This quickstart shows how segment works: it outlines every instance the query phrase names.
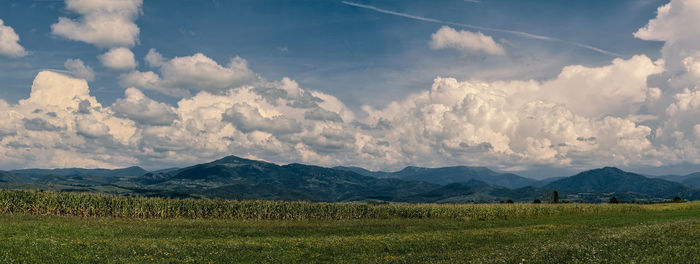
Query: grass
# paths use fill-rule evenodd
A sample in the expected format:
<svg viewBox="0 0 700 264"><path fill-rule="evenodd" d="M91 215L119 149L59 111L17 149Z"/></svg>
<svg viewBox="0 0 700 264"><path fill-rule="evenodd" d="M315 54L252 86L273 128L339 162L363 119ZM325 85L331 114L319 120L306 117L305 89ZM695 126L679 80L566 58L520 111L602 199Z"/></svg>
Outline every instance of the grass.
<svg viewBox="0 0 700 264"><path fill-rule="evenodd" d="M461 212L466 209L509 212L515 215L482 220L441 214L422 218L396 216L342 220L313 219L293 220L268 220L223 218L74 216L63 214L59 216L43 213L37 215L30 211L0 213L0 263L53 262L131 263L135 262L246 263L285 263L294 262L347 263L629 263L700 263L700 202L678 204L634 205L537 205L460 205L448 207ZM516 214L531 208L553 208L545 214ZM390 205L362 205L386 210ZM429 208L436 205L414 205L418 208ZM410 209L413 205L392 205Z"/></svg>

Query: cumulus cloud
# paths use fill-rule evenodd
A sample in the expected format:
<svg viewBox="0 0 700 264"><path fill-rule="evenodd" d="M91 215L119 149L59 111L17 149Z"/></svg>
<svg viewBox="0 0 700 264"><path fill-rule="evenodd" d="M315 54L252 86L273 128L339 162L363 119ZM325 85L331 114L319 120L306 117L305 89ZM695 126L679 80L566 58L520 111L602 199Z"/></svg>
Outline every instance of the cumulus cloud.
<svg viewBox="0 0 700 264"><path fill-rule="evenodd" d="M29 130L36 131L55 131L60 130L60 128L50 123L43 119L39 118L35 118L29 119L25 118L24 120L23 118L25 128Z"/></svg>
<svg viewBox="0 0 700 264"><path fill-rule="evenodd" d="M332 96L299 88L296 83L288 79L277 82L260 82L258 86L246 85L220 92L199 91L196 95L182 99L174 106L152 100L135 88L128 88L123 98L118 99L110 106L104 107L91 95L86 81L50 71L43 71L36 76L29 98L24 99L13 105L0 101L0 163L4 166L47 166L51 167L74 166L86 166L113 167L146 162L171 165L175 162L191 162L207 160L236 152L240 155L254 155L292 161L306 151L309 157L318 151L329 151L338 139L330 128L342 131L342 125L336 122L305 120L306 111L333 112L352 121L352 117L345 106ZM305 146L303 142L314 142L312 146ZM314 132L322 135L314 140Z"/></svg>
<svg viewBox="0 0 700 264"><path fill-rule="evenodd" d="M143 163L170 165L179 162L199 162L230 154L259 157L282 162L305 162L324 165L357 164L374 168L393 168L407 164L430 166L465 164L520 166L524 164L543 164L561 166L648 164L655 162L688 161L696 158L692 148L679 149L675 143L697 144L695 124L689 125L691 133L662 144L652 142L652 135L675 134L673 124L664 125L669 132L643 125L627 118L625 110L618 115L594 115L545 96L554 84L569 85L567 80L593 76L605 76L618 64L635 63L639 57L597 68L573 67L576 71L565 68L557 79L545 81L459 81L453 78L436 78L430 90L415 94L380 109L365 107L363 117L359 118L335 97L303 88L289 78L271 82L264 80L219 92L199 91L194 96L183 98L174 106L154 101L135 88L127 88L124 97L105 108L91 96L86 81L51 72L43 72L36 76L30 97L15 105L3 104L1 131L12 131L16 134L4 133L0 142L0 155L6 163L41 160L47 164L69 164L64 158L49 159L40 155L61 154L69 157L82 156L75 161L98 165L121 166ZM676 96L668 115L688 117L696 108L694 90ZM611 71L623 79L633 78L637 71ZM640 99L616 102L620 104L636 105ZM17 156L17 149L27 150L24 156ZM596 88L596 82L582 87ZM635 109L627 105L620 109ZM685 126L679 121L675 127Z"/></svg>
<svg viewBox="0 0 700 264"><path fill-rule="evenodd" d="M0 18L0 55L4 55L10 57L22 57L28 54L22 46L18 43L20 39L12 27L4 25L4 21Z"/></svg>
<svg viewBox="0 0 700 264"><path fill-rule="evenodd" d="M164 60L163 56L159 53L153 48L151 48L147 54L145 58L145 60L148 64L149 66L156 67L160 67L162 64Z"/></svg>
<svg viewBox="0 0 700 264"><path fill-rule="evenodd" d="M123 86L128 87L132 86L147 90L155 90L167 94L171 92L161 86L162 80L159 75L151 71L144 72L134 71L127 74L122 75L120 83Z"/></svg>
<svg viewBox="0 0 700 264"><path fill-rule="evenodd" d="M0 121L0 131L13 131L0 139L0 164L11 167L33 166L52 167L84 166L89 167L114 167L116 163L136 162L134 158L123 155L112 155L111 152L123 152L118 146L126 145L136 130L132 121L116 118L110 110L102 107L100 103L89 94L89 88L86 81L50 71L42 71L35 77L29 97L20 101L16 104L0 104Z"/></svg>
<svg viewBox="0 0 700 264"><path fill-rule="evenodd" d="M389 123L388 128L368 133L389 143L392 148L375 146L397 163L411 163L421 159L429 165L438 165L442 162L461 163L465 162L501 164L543 164L569 166L583 163L594 164L641 162L649 157L637 156L654 149L647 138L651 129L620 117L609 116L601 117L587 117L570 109L566 105L542 98L529 99L531 93L537 93L546 87L547 83L514 81L489 83L474 81L461 82L451 78L437 78L430 91L414 95L405 100L380 110L366 109L370 114L370 119ZM430 157L441 157L441 161ZM474 151L481 151L477 156Z"/></svg>
<svg viewBox="0 0 700 264"><path fill-rule="evenodd" d="M157 102L145 96L142 92L135 88L128 88L125 92L125 98L117 99L111 108L117 116L127 118L143 124L159 126L162 125L170 125L177 117L172 106L163 103Z"/></svg>
<svg viewBox="0 0 700 264"><path fill-rule="evenodd" d="M634 113L644 102L658 98L660 90L647 87L647 77L664 72L663 63L653 61L644 55L637 55L627 60L621 59L614 59L610 65L594 68L577 65L564 67L556 79L545 82L538 96L560 103L564 104L577 113L588 116L613 115L619 116ZM590 105L595 101L595 106Z"/></svg>
<svg viewBox="0 0 700 264"><path fill-rule="evenodd" d="M81 16L76 20L64 17L60 17L57 23L51 26L53 35L61 36L73 40L85 42L102 48L124 46L134 46L138 41L138 36L140 29L134 22L139 15L142 4L142 0L65 0L66 9Z"/></svg>
<svg viewBox="0 0 700 264"><path fill-rule="evenodd" d="M106 125L96 121L89 118L78 118L76 121L76 128L78 135L80 135L89 138L96 138L105 137L109 135L109 127Z"/></svg>
<svg viewBox="0 0 700 264"><path fill-rule="evenodd" d="M95 73L91 67L85 65L82 60L78 59L67 59L64 63L64 67L75 77L87 80L88 81L93 81L95 77Z"/></svg>
<svg viewBox="0 0 700 264"><path fill-rule="evenodd" d="M190 92L205 91L220 93L229 89L249 84L260 79L253 71L248 68L247 61L239 57L232 58L226 66L222 66L212 59L199 52L191 56L177 57L167 60L163 58L164 57L152 48L146 56L146 61L150 66L159 68L160 75L153 72L133 72L122 77L122 85L127 86L132 86L144 89L153 90L172 95L185 95Z"/></svg>
<svg viewBox="0 0 700 264"><path fill-rule="evenodd" d="M121 84L127 87L124 96L109 106L103 106L91 95L86 81L47 71L37 74L29 97L13 105L0 100L0 165L87 166L113 167L140 164L171 165L200 162L232 154L280 162L302 162L324 165L359 165L375 169L394 169L405 165L438 166L460 164L494 166L506 169L540 165L586 168L604 165L660 165L682 163L700 163L700 92L694 80L700 59L692 45L692 33L677 28L686 24L673 21L690 18L683 8L694 4L675 0L661 9L658 16L636 34L640 38L666 41L664 59L654 61L645 55L613 60L606 65L595 67L572 65L564 67L556 77L546 80L514 80L500 81L462 80L446 77L435 78L431 87L380 108L366 106L354 112L334 96L305 88L292 79L266 80L251 70L243 59L236 57L224 65L200 53L189 56L166 58L152 49L145 58L152 71L131 71L121 75ZM182 96L176 104L171 105L150 99L142 91ZM650 86L648 80L662 75L671 80L668 85ZM668 64L677 64L679 69L668 68Z"/></svg>
<svg viewBox="0 0 700 264"><path fill-rule="evenodd" d="M326 110L323 109L319 107L320 108L315 108L311 110L306 111L304 115L305 119L310 120L324 121L337 122L343 122L342 118L338 113Z"/></svg>
<svg viewBox="0 0 700 264"><path fill-rule="evenodd" d="M295 120L279 116L274 116L269 118L263 117L259 110L245 103L239 103L230 108L223 113L223 121L231 122L237 129L245 133L256 131L268 132L275 135L286 134L301 132L301 124Z"/></svg>
<svg viewBox="0 0 700 264"><path fill-rule="evenodd" d="M681 93L674 95L675 102L670 105L666 110L666 112L669 116L673 116L682 113L688 112L696 115L700 115L700 91L696 88L693 92L687 89Z"/></svg>
<svg viewBox="0 0 700 264"><path fill-rule="evenodd" d="M232 58L226 67L220 65L210 58L200 53L186 57L176 57L161 66L161 71L166 81L175 86L188 86L199 87L203 90L213 91L217 91L242 85L250 81L254 76L253 72L249 69L245 60L238 57Z"/></svg>
<svg viewBox="0 0 700 264"><path fill-rule="evenodd" d="M30 97L19 102L24 105L33 104L40 106L57 107L63 110L74 109L78 109L80 102L84 99L88 99L96 104L96 100L89 95L89 86L85 80L71 78L64 75L48 71L43 71L36 76L33 82L30 93ZM46 109L44 108L36 108L39 109Z"/></svg>
<svg viewBox="0 0 700 264"><path fill-rule="evenodd" d="M700 143L695 136L695 126L699 123L697 106L699 101L697 89L700 84L700 33L700 2L690 0L673 0L658 8L656 17L634 33L635 37L646 40L663 41L664 45L661 51L666 71L661 74L659 79L669 80L663 88L663 96L657 101L661 102L656 107L660 110L658 115L663 117L654 132L655 143L669 146L669 152L685 162L700 163L699 154Z"/></svg>
<svg viewBox="0 0 700 264"><path fill-rule="evenodd" d="M120 47L118 48L114 48L103 54L98 57L105 67L116 70L133 70L137 65L134 55L129 48Z"/></svg>
<svg viewBox="0 0 700 264"><path fill-rule="evenodd" d="M647 25L641 28L633 34L636 37L645 40L663 41L664 45L662 49L662 54L666 62L666 67L670 74L677 74L686 70L687 62L694 59L685 59L696 57L700 43L700 7L700 2L691 0L672 0L669 3L658 8L656 18L650 20ZM694 81L700 80L697 76Z"/></svg>
<svg viewBox="0 0 700 264"><path fill-rule="evenodd" d="M502 45L494 41L492 37L476 31L476 33L462 30L458 31L448 26L443 26L436 32L432 34L431 38L430 47L434 49L442 49L451 48L459 50L466 53L479 52L496 55L505 55L505 50Z"/></svg>

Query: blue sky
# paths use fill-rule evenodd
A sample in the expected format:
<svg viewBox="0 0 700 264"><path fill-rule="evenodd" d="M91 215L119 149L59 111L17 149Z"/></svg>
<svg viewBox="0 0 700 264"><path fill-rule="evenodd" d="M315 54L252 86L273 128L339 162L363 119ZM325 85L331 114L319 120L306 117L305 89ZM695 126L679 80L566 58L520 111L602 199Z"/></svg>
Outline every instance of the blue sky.
<svg viewBox="0 0 700 264"><path fill-rule="evenodd" d="M80 166L116 167L134 165L158 167L197 162L232 154L278 162L303 162L324 165L354 165L377 169L397 169L405 166L482 165L509 171L573 170L610 165L643 169L673 166L674 171L687 172L699 169L700 153L687 147L700 144L700 127L693 103L698 93L693 68L697 31L677 21L693 21L695 1L463 1L160 1L120 0L1 1L0 19L13 30L26 54L0 52L0 98L7 103L4 112L17 114L0 129L0 155L5 155L5 168ZM52 105L51 98L41 98L38 91L59 91L82 86L62 105ZM95 76L81 74L67 65L69 60L89 68ZM119 30L81 30L103 23L120 26ZM92 115L75 110L82 101L91 101ZM53 138L50 142L27 144L36 137ZM670 15L658 14L667 5ZM543 36L548 39L528 37L524 34ZM61 154L73 158L50 158ZM606 51L601 53L583 45Z"/></svg>
<svg viewBox="0 0 700 264"><path fill-rule="evenodd" d="M251 68L270 79L279 79L287 75L305 87L327 92L354 106L365 104L381 106L403 94L419 91L430 85L434 76L451 76L459 78L482 77L493 79L540 79L555 76L564 65L575 64L594 66L609 63L611 57L567 44L529 39L509 34L483 31L514 46L507 58L490 58L481 54L465 55L453 50L435 51L427 47L431 36L441 25L376 12L347 5L339 1L144 1L142 15L135 22L141 28L140 43L132 49L140 61L151 47L168 56L180 56L201 52L217 61L226 61L235 55L247 59ZM514 30L549 36L603 48L627 57L641 53L657 58L662 43L635 39L631 34L655 15L656 8L664 1L483 1L479 3L456 0L435 4L424 1L363 1L357 2L390 10L452 22ZM101 101L109 103L121 96L124 88L119 86L113 73L100 67L96 56L101 50L87 43L76 42L52 35L50 26L61 16L78 17L65 10L63 1L4 1L7 8L0 9L0 17L21 36L21 44L33 53L20 61L2 58L3 79L10 89L3 89L1 97L9 101L15 101L28 96L28 84L41 69L60 69L67 58L79 58L93 67L98 77L91 92ZM512 72L500 73L502 68L511 68Z"/></svg>

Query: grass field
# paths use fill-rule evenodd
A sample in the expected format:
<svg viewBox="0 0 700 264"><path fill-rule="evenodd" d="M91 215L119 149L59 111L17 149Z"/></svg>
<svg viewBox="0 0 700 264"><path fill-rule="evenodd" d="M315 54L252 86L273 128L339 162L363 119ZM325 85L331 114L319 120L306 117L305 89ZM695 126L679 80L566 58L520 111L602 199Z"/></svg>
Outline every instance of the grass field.
<svg viewBox="0 0 700 264"><path fill-rule="evenodd" d="M228 263L251 262L287 263L292 262L379 263L387 262L404 263L602 263L700 263L700 202L673 204L635 205L461 205L448 207L423 205L304 204L308 207L353 206L367 207L379 210L420 208L420 212L432 206L446 210L477 212L487 211L512 213L490 218L455 217L456 213L425 216L383 214L356 219L340 220L305 219L301 220L262 220L231 217L159 217L155 215L124 217L100 216L80 216L79 209L73 213L21 210L6 199L15 195L0 196L0 243L0 263L51 262L96 262L109 263L154 262ZM63 194L29 192L48 201ZM120 197L78 195L70 198L124 199ZM168 200L164 202L206 203L215 201ZM546 212L541 214L517 212Z"/></svg>

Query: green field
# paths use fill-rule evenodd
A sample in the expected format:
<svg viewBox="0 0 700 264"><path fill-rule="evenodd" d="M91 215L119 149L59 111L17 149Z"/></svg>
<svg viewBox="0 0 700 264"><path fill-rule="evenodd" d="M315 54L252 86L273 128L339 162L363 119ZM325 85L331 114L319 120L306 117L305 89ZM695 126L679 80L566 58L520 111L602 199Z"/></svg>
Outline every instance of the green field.
<svg viewBox="0 0 700 264"><path fill-rule="evenodd" d="M602 205L580 204L544 205L517 204L491 205L325 204L254 201L248 202L210 200L177 200L134 198L101 195L1 191L0 199L0 263L51 262L102 262L111 263L152 262L233 263L244 262L259 263L318 262L375 263L379 262L412 263L440 262L446 263L700 263L700 202L647 205ZM226 214L222 208L237 212Z"/></svg>

